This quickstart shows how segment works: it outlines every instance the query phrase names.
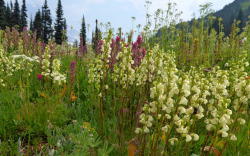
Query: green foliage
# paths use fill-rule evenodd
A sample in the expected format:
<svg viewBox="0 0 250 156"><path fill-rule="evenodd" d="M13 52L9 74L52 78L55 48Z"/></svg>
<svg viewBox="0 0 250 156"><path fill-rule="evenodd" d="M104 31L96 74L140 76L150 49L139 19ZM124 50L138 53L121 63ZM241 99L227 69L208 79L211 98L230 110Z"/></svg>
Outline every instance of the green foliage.
<svg viewBox="0 0 250 156"><path fill-rule="evenodd" d="M47 3L47 0L45 0L44 4L42 8L42 19L43 31L42 40L46 43L48 43L49 37L51 40L52 36L52 20L50 10Z"/></svg>
<svg viewBox="0 0 250 156"><path fill-rule="evenodd" d="M80 33L80 37L82 37L83 46L87 45L86 44L86 36L87 38L86 33L86 27L84 15L83 15L81 28Z"/></svg>
<svg viewBox="0 0 250 156"><path fill-rule="evenodd" d="M11 15L11 26L19 25L21 21L20 20L20 10L18 0L15 0L14 6L13 10L14 9L12 14Z"/></svg>
<svg viewBox="0 0 250 156"><path fill-rule="evenodd" d="M42 20L42 16L40 10L40 8L36 13L33 25L35 30L36 30L37 35L37 39L41 39L43 34L41 33L43 33Z"/></svg>
<svg viewBox="0 0 250 156"><path fill-rule="evenodd" d="M215 19L211 13L207 19L206 14L210 13L209 4L201 6L201 19L193 21L191 25L185 21L177 26L179 14L171 11L173 6L169 4L168 11L158 10L155 15L156 26L154 30L149 29L151 20L147 15L147 25L136 41L132 45L133 31L124 40L120 28L119 37L113 39L112 29L104 37L102 46L95 41L102 38L96 20L96 32L93 36L93 42L99 51L92 50L91 45L85 44L90 49L88 53L80 53L81 49L77 46L72 46L64 42L65 36L61 40L62 45L49 40L50 24L49 11L45 0L42 12L38 11L32 27L36 28L39 41L26 31L19 34L15 28L11 29L0 30L0 155L87 155L107 156L128 155L160 155L164 153L168 155L213 155L207 150L218 151L225 155L247 155L248 150L249 120L248 105L244 103L249 101L249 56L250 27L249 20L241 33L240 25L231 18L230 35L226 37L224 31L223 19ZM62 6L58 0L58 17L63 21L60 26L66 35L66 22L62 17ZM82 26L82 35L86 34L84 16ZM163 38L154 38L160 26L164 27L158 32ZM215 21L219 24L216 29L212 28ZM161 19L160 15L166 15L166 19ZM44 36L45 32L49 33Z"/></svg>
<svg viewBox="0 0 250 156"><path fill-rule="evenodd" d="M4 0L0 0L0 27L1 29L5 29L6 23L6 17L5 19L6 11L5 4Z"/></svg>
<svg viewBox="0 0 250 156"><path fill-rule="evenodd" d="M22 31L25 26L27 26L27 15L26 11L27 13L26 4L26 0L23 0L22 7L21 8L21 12L20 17L21 15L20 20L20 33Z"/></svg>
<svg viewBox="0 0 250 156"><path fill-rule="evenodd" d="M55 30L55 40L57 44L62 44L63 40L64 23L63 16L63 12L62 7L61 0L58 0L58 5L56 11L56 15Z"/></svg>

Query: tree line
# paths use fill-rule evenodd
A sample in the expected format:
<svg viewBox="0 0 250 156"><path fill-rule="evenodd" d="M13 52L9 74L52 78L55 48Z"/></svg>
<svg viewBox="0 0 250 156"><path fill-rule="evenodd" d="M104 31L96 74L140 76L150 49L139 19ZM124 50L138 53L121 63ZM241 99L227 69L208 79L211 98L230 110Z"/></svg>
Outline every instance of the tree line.
<svg viewBox="0 0 250 156"><path fill-rule="evenodd" d="M34 19L32 19L32 15L30 20L29 27L28 24L27 19L27 15L26 0L23 0L21 8L19 6L18 0L15 0L14 5L13 4L11 0L10 4L5 4L4 0L0 0L0 29L4 30L8 27L11 28L15 26L18 27L19 32L22 32L24 27L28 27L30 31L35 32L36 30L37 38L38 39L39 39L45 43L47 43L51 39L55 39L56 44L62 44L62 42L67 41L67 25L66 20L63 16L63 10L61 0L58 0L58 3L56 11L56 18L54 22L54 24L52 19L50 10L48 5L47 0L44 0L44 4L40 10L39 8L35 15ZM83 17L82 22L82 26L80 36L82 39L84 47L86 44L86 28L84 16Z"/></svg>

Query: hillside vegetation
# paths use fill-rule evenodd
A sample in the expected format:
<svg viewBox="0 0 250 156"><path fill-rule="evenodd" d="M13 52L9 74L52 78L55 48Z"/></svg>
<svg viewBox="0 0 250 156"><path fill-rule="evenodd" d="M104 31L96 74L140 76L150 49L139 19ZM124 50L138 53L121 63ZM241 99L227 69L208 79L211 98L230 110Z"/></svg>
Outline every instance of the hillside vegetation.
<svg viewBox="0 0 250 156"><path fill-rule="evenodd" d="M158 10L159 14L168 17L161 22L169 27L162 30L162 38L155 38L159 25L152 32L149 28L149 21L134 43L132 42L133 32L126 36L120 32L117 36L111 30L96 36L93 45L84 45L82 38L80 44L69 45L64 39L60 45L52 39L45 43L37 39L36 31L28 31L25 26L21 33L14 27L0 30L0 155L43 155L116 156L135 156L184 155L200 156L209 155L223 156L247 155L249 147L249 110L250 88L249 61L250 47L250 18L243 28L239 28L239 22L233 21L229 35L225 36L223 27L219 18L219 31L211 27L215 18L211 15L206 18L209 11L209 4L201 7L201 19L193 21L192 25L186 22L182 22L182 27L176 27L175 24L178 20L178 16L172 10L174 4L169 4L168 12Z"/></svg>

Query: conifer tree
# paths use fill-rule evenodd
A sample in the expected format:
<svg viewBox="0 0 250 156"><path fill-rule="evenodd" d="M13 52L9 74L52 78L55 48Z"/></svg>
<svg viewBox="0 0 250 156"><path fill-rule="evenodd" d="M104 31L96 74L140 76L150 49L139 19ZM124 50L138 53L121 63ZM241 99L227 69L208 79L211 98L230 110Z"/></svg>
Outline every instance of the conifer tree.
<svg viewBox="0 0 250 156"><path fill-rule="evenodd" d="M83 15L81 28L80 33L80 37L82 37L83 45L84 47L86 44L86 28L84 15Z"/></svg>
<svg viewBox="0 0 250 156"><path fill-rule="evenodd" d="M31 15L29 30L31 30L33 32L34 31L33 20Z"/></svg>
<svg viewBox="0 0 250 156"><path fill-rule="evenodd" d="M94 40L95 36L94 38L94 32L92 30L92 41L91 39L92 46L94 44Z"/></svg>
<svg viewBox="0 0 250 156"><path fill-rule="evenodd" d="M9 19L11 19L9 23L11 24L9 24L10 26L11 29L14 25L12 18L13 16L13 9L14 11L12 0L10 2L11 18Z"/></svg>
<svg viewBox="0 0 250 156"><path fill-rule="evenodd" d="M64 27L63 12L62 7L61 0L58 0L58 4L56 12L56 16L55 31L56 31L55 34L55 40L57 44L61 44L62 43L63 33Z"/></svg>
<svg viewBox="0 0 250 156"><path fill-rule="evenodd" d="M6 21L6 25L7 27L11 27L11 16L12 14L11 9L8 3L7 5L5 15Z"/></svg>
<svg viewBox="0 0 250 156"><path fill-rule="evenodd" d="M20 29L18 30L22 31L25 26L27 26L27 15L26 11L27 13L26 4L26 0L23 0L23 2L21 10L21 18Z"/></svg>
<svg viewBox="0 0 250 156"><path fill-rule="evenodd" d="M12 15L11 20L12 18L12 26L19 25L20 25L20 11L19 4L17 0L15 0L14 6L13 10L14 8Z"/></svg>
<svg viewBox="0 0 250 156"><path fill-rule="evenodd" d="M44 4L42 8L42 18L43 32L43 36L42 38L45 43L48 43L48 41L52 34L52 30L51 26L52 24L52 20L50 10L47 3L47 0L45 0Z"/></svg>
<svg viewBox="0 0 250 156"><path fill-rule="evenodd" d="M37 39L40 39L38 38L42 39L42 19L40 9L39 9L36 14L35 17L33 27L34 25L34 30L37 30Z"/></svg>
<svg viewBox="0 0 250 156"><path fill-rule="evenodd" d="M5 14L6 11L5 4L4 0L0 0L0 27L1 29L5 29L6 25L6 21Z"/></svg>
<svg viewBox="0 0 250 156"><path fill-rule="evenodd" d="M11 13L13 10L13 5L12 0L10 2L11 9Z"/></svg>

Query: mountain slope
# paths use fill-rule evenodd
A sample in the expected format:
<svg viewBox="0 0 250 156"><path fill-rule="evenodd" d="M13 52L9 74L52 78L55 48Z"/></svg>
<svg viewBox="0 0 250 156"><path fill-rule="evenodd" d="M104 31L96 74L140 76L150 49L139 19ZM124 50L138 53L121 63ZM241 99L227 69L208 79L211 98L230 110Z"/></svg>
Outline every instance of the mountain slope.
<svg viewBox="0 0 250 156"><path fill-rule="evenodd" d="M219 17L221 17L225 26L228 27L230 26L231 17L233 17L233 19L235 19L239 16L238 15L241 8L243 11L243 20L245 20L241 22L245 23L247 21L248 17L250 14L250 1L248 0L235 0L235 1L225 6L224 7L224 8L214 13L214 16Z"/></svg>
<svg viewBox="0 0 250 156"><path fill-rule="evenodd" d="M244 23L243 25L244 27L247 20L248 22L248 17L250 14L250 1L248 0L236 0L231 3L227 5L224 6L221 10L214 12L213 16L217 17L217 19L214 24L213 26L218 28L218 18L220 17L224 20L221 22L223 22L225 34L226 36L230 34L232 22L232 19L237 19L237 18L239 14L240 9L242 9L243 13L243 21L240 21ZM162 28L160 28L155 36L157 38L161 36ZM191 27L193 24L193 20L189 21L188 22ZM208 17L207 15L206 19ZM179 24L175 25L178 26L178 25Z"/></svg>

